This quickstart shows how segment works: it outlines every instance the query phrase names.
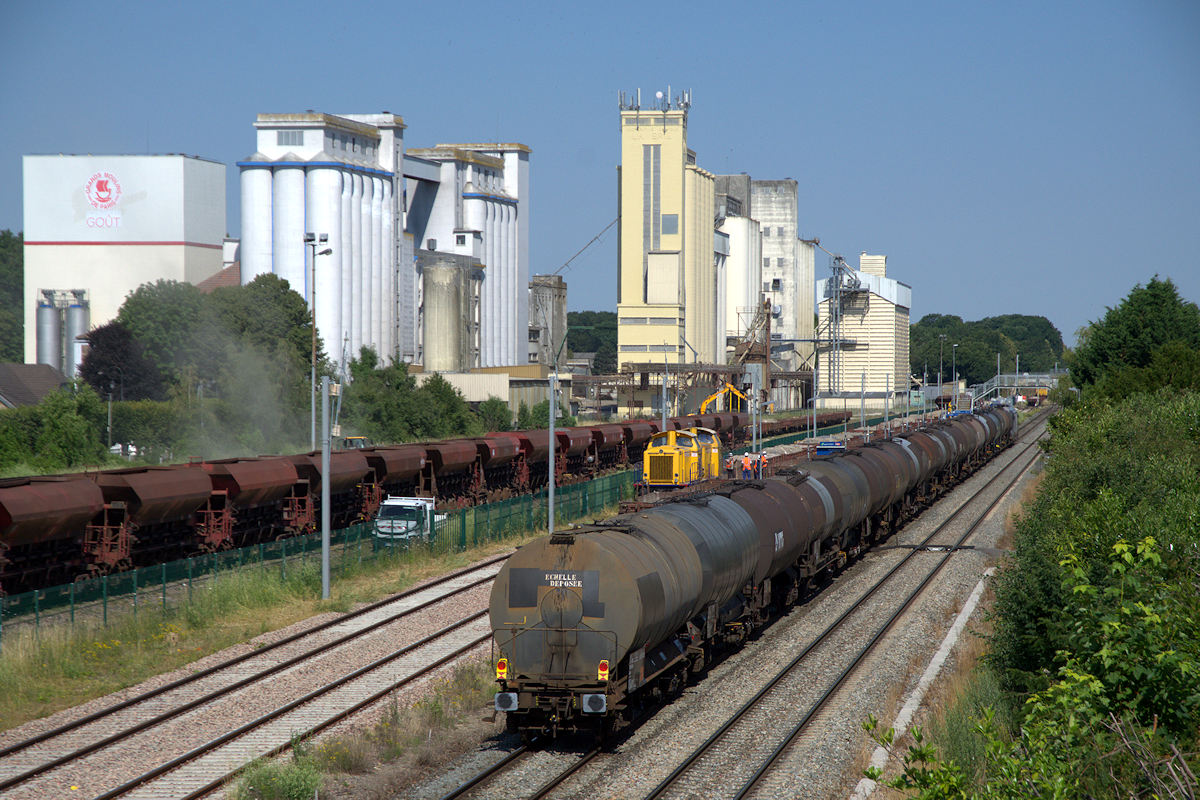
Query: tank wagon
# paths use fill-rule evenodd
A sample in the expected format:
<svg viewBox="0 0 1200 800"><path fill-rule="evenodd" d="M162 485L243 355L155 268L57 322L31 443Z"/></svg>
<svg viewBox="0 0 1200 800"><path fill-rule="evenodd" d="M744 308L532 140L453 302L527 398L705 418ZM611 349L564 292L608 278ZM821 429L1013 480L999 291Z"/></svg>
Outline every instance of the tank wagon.
<svg viewBox="0 0 1200 800"><path fill-rule="evenodd" d="M1016 435L1016 415L1008 408L1000 408L941 422L906 435L803 464L805 468L760 481L729 481L716 490L670 499L655 507L555 533L526 544L505 562L489 596L499 689L494 706L507 714L508 727L528 737L568 730L603 733L646 701L675 695L723 649L739 644L777 613L814 590L821 577L839 569L863 549L888 534L1010 443Z"/></svg>
<svg viewBox="0 0 1200 800"><path fill-rule="evenodd" d="M0 593L26 591L89 576L311 532L319 519L323 476L319 452L293 455L201 460L181 465L110 470L74 475L0 480ZM548 483L550 438L548 430L528 430L416 444L353 448L333 452L330 466L331 518L335 527L372 520L384 495L433 497L440 509L458 508L543 488ZM555 430L555 474L559 485L586 480L602 472L637 465L660 423L644 419ZM728 413L670 419L671 429L687 428L704 419L728 443L746 438L746 414ZM779 431L807 429L807 417L773 422Z"/></svg>

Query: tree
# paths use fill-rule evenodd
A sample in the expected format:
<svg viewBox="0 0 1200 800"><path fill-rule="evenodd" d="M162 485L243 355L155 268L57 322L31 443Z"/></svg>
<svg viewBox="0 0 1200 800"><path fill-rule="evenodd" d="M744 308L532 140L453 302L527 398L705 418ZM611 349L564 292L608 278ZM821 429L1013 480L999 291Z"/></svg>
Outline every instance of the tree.
<svg viewBox="0 0 1200 800"><path fill-rule="evenodd" d="M567 349L572 353L585 352L596 352L594 371L599 374L608 374L616 371L617 316L614 312L602 311L567 312L568 331Z"/></svg>
<svg viewBox="0 0 1200 800"><path fill-rule="evenodd" d="M917 376L927 371L928 383L936 384L939 359L942 363L943 382L951 382L955 365L960 378L969 384L983 382L995 375L998 353L1004 371L1015 369L1015 359L1019 353L1022 370L1048 371L1058 362L1063 362L1065 350L1061 335L1049 320L1042 316L1008 315L987 318L973 322L964 322L959 316L931 314L925 316L910 328L910 368ZM953 344L959 344L956 353Z"/></svg>
<svg viewBox="0 0 1200 800"><path fill-rule="evenodd" d="M100 395L105 395L111 391L119 400L164 400L166 396L161 372L145 358L144 349L127 328L116 319L89 332L87 336L89 348L80 367L80 376Z"/></svg>
<svg viewBox="0 0 1200 800"><path fill-rule="evenodd" d="M499 431L506 431L511 429L513 419L511 411L507 403L497 397L490 397L480 404L476 412L486 432Z"/></svg>
<svg viewBox="0 0 1200 800"><path fill-rule="evenodd" d="M160 280L152 284L144 284L127 297L116 317L143 347L146 358L157 367L167 381L177 380L185 367L192 366L204 377L215 375L221 356L212 335L215 327L211 322L206 298L194 285L173 281Z"/></svg>
<svg viewBox="0 0 1200 800"><path fill-rule="evenodd" d="M23 330L24 326L23 307L23 235L6 229L0 232L0 362L22 362L24 358Z"/></svg>
<svg viewBox="0 0 1200 800"><path fill-rule="evenodd" d="M1108 309L1101 319L1090 324L1074 353L1071 363L1072 374L1079 385L1085 387L1097 383L1110 371L1125 368L1142 368L1150 365L1157 350L1169 343L1178 341L1194 350L1200 348L1200 308L1194 303L1183 300L1171 279L1161 280L1156 276L1144 287L1138 283L1117 307Z"/></svg>

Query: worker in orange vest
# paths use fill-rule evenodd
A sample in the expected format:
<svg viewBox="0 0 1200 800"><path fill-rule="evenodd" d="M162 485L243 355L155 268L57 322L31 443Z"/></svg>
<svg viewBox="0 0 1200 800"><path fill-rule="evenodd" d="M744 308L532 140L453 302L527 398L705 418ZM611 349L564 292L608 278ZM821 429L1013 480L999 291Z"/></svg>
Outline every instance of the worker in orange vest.
<svg viewBox="0 0 1200 800"><path fill-rule="evenodd" d="M725 464L725 470L726 478L733 479L735 476L734 456L730 453L726 455Z"/></svg>
<svg viewBox="0 0 1200 800"><path fill-rule="evenodd" d="M759 452L756 462L756 477L760 479L763 477L766 461L765 453Z"/></svg>
<svg viewBox="0 0 1200 800"><path fill-rule="evenodd" d="M752 477L753 463L752 455L748 452L743 455L742 462L742 475L743 479L749 479Z"/></svg>

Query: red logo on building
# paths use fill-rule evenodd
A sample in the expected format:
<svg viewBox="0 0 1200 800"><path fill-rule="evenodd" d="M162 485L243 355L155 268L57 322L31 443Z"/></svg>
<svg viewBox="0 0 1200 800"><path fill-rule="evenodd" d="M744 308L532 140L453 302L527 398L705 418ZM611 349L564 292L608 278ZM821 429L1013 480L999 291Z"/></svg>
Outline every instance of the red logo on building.
<svg viewBox="0 0 1200 800"><path fill-rule="evenodd" d="M85 192L91 205L98 209L109 209L115 206L121 194L121 187L117 179L110 172L96 172L89 180L85 188Z"/></svg>

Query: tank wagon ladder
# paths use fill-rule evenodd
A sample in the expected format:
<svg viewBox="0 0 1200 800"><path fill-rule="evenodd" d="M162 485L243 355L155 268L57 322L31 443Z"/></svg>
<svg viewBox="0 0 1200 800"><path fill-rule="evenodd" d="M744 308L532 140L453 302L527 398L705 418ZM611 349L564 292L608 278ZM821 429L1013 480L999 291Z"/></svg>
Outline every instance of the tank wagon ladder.
<svg viewBox="0 0 1200 800"><path fill-rule="evenodd" d="M229 549L233 546L233 529L235 518L227 490L214 490L204 506L196 512L194 525L199 541L200 552L213 552Z"/></svg>
<svg viewBox="0 0 1200 800"><path fill-rule="evenodd" d="M83 551L89 572L88 577L126 569L132 564L132 548L136 540L134 532L136 526L127 518L125 502L116 501L111 503L107 503L94 520L85 527L83 542Z"/></svg>
<svg viewBox="0 0 1200 800"><path fill-rule="evenodd" d="M309 480L301 479L294 484L288 497L284 498L282 517L286 531L276 538L283 538L287 536L296 535L315 530L316 526L316 513L309 487Z"/></svg>

